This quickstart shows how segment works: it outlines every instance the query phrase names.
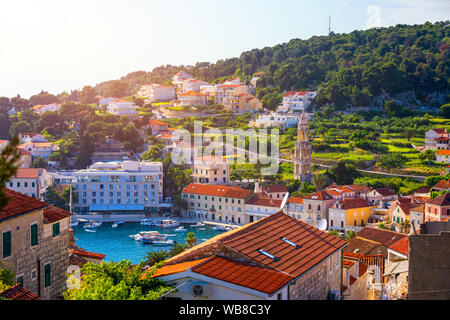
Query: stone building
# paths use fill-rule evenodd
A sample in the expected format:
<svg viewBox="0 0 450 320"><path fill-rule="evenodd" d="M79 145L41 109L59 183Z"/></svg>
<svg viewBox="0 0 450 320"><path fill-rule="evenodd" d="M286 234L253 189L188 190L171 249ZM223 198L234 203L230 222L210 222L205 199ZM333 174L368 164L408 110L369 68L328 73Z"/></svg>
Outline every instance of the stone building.
<svg viewBox="0 0 450 320"><path fill-rule="evenodd" d="M450 300L450 221L441 221L439 222L427 222L421 226L421 234L414 234L409 236L409 259L408 292L408 300Z"/></svg>
<svg viewBox="0 0 450 320"><path fill-rule="evenodd" d="M294 165L294 179L304 181L311 181L312 177L311 174L311 159L312 147L308 137L308 122L304 112L303 111L298 124L298 130L297 141L295 142Z"/></svg>
<svg viewBox="0 0 450 320"><path fill-rule="evenodd" d="M169 298L187 299L218 300L227 299L231 300L248 299L311 300L342 299L342 252L347 242L289 216L280 211L255 222L216 236L169 259L163 267L154 276L178 285L178 290L169 294Z"/></svg>
<svg viewBox="0 0 450 320"><path fill-rule="evenodd" d="M10 269L16 273L16 281L38 296L44 299L57 299L66 288L66 274L68 266L69 252L69 220L70 212L54 207L36 199L22 194L12 190L6 189L6 194L10 201L0 212L0 263L4 262Z"/></svg>

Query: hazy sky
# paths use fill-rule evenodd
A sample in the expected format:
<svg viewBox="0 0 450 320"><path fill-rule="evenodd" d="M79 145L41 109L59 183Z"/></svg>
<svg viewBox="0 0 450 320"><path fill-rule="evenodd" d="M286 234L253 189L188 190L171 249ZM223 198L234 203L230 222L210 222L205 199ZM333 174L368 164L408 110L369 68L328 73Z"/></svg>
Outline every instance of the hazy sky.
<svg viewBox="0 0 450 320"><path fill-rule="evenodd" d="M315 35L326 35L328 31L328 17L332 15L332 30L337 33L345 33L370 27L403 24L416 24L448 20L450 16L450 0L291 0L226 0L166 0L0 0L0 96L14 96L18 94L27 98L43 89L54 94L113 79L118 79L128 73L140 70L149 71L162 64L185 65L203 61L215 62L220 59L238 56L244 51L271 46L288 41L293 38L307 39Z"/></svg>

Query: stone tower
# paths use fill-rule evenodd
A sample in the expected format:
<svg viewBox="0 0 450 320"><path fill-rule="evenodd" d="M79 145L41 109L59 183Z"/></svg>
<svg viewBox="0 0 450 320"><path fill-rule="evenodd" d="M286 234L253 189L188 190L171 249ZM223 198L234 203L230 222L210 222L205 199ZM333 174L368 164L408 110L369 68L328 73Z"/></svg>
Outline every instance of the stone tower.
<svg viewBox="0 0 450 320"><path fill-rule="evenodd" d="M294 165L294 179L304 181L311 182L311 157L312 147L309 141L308 136L308 122L305 114L303 110L298 123L298 128L297 141L295 142Z"/></svg>

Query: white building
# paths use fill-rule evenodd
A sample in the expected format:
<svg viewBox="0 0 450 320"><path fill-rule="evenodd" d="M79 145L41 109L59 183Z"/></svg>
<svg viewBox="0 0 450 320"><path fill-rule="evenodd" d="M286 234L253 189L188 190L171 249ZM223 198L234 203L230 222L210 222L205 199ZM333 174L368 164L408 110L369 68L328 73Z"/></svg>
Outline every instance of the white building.
<svg viewBox="0 0 450 320"><path fill-rule="evenodd" d="M26 142L21 144L17 147L23 149L31 153L32 157L33 160L40 156L46 159L50 158L49 157L54 151L59 149L59 147L55 144L51 142Z"/></svg>
<svg viewBox="0 0 450 320"><path fill-rule="evenodd" d="M207 156L199 158L194 159L193 171L192 175L194 184L195 183L226 184L230 182L229 177L230 166L226 162L225 160L215 156Z"/></svg>
<svg viewBox="0 0 450 320"><path fill-rule="evenodd" d="M136 212L141 213L150 211L157 212L159 208L168 206L163 202L163 167L161 162L135 161L122 161L124 162L95 163L87 169L79 170L73 173L75 179L74 185L78 193L78 202L74 204L75 211L83 213L92 211L99 212Z"/></svg>
<svg viewBox="0 0 450 320"><path fill-rule="evenodd" d="M200 87L203 86L207 86L209 85L208 82L203 81L195 78L191 79L187 79L183 80L181 86L181 90L182 92L193 91L200 91Z"/></svg>
<svg viewBox="0 0 450 320"><path fill-rule="evenodd" d="M450 150L446 150L442 149L436 153L436 162L438 162L450 164Z"/></svg>
<svg viewBox="0 0 450 320"><path fill-rule="evenodd" d="M264 197L256 196L246 201L245 206L245 212L246 218L245 223L251 223L259 220L272 214L276 213L280 211L280 207L283 201L279 199L273 199Z"/></svg>
<svg viewBox="0 0 450 320"><path fill-rule="evenodd" d="M217 86L214 95L214 103L217 104L224 104L227 99L232 99L236 97L240 94L246 93L250 93L248 86L241 84L222 84L224 85Z"/></svg>
<svg viewBox="0 0 450 320"><path fill-rule="evenodd" d="M262 128L278 127L283 128L287 128L296 127L300 118L300 114L276 113L271 113L269 114L262 114L258 116L255 120L249 122L249 126L253 127Z"/></svg>
<svg viewBox="0 0 450 320"><path fill-rule="evenodd" d="M179 106L191 106L202 105L206 105L207 103L206 95L202 93L194 91L189 91L178 94Z"/></svg>
<svg viewBox="0 0 450 320"><path fill-rule="evenodd" d="M31 142L35 143L40 142L48 142L48 139L43 136L42 134L38 133L30 133L26 132L22 134L19 134L19 138L21 142L22 143Z"/></svg>
<svg viewBox="0 0 450 320"><path fill-rule="evenodd" d="M61 106L60 104L52 103L53 104L41 105L36 105L32 107L32 110L37 113L41 115L46 112L48 111L51 112L57 112L60 110Z"/></svg>
<svg viewBox="0 0 450 320"><path fill-rule="evenodd" d="M139 107L137 106L132 102L121 99L117 99L110 102L107 107L107 112L112 114L121 116L134 117L138 115L138 111Z"/></svg>
<svg viewBox="0 0 450 320"><path fill-rule="evenodd" d="M148 84L141 87L138 93L139 96L148 98L149 103L150 102L161 101L169 101L174 99L175 95L175 91L174 87L159 84L155 83L151 83L153 84Z"/></svg>
<svg viewBox="0 0 450 320"><path fill-rule="evenodd" d="M193 76L184 71L180 71L174 75L172 79L172 83L177 86L181 86L183 80L195 78Z"/></svg>
<svg viewBox="0 0 450 320"><path fill-rule="evenodd" d="M311 102L315 97L318 93L315 91L290 91L285 93L283 97L282 104L278 108L278 112L292 112L299 113L309 106Z"/></svg>
<svg viewBox="0 0 450 320"><path fill-rule="evenodd" d="M450 146L449 142L450 136L446 129L431 129L425 133L425 150L449 150Z"/></svg>
<svg viewBox="0 0 450 320"><path fill-rule="evenodd" d="M46 190L48 186L52 185L52 178L45 169L37 168L19 168L16 175L5 185L10 189L21 193L34 198L41 199L43 194Z"/></svg>
<svg viewBox="0 0 450 320"><path fill-rule="evenodd" d="M99 106L107 106L110 102L119 99L115 97L106 97L108 98L103 98L99 99Z"/></svg>

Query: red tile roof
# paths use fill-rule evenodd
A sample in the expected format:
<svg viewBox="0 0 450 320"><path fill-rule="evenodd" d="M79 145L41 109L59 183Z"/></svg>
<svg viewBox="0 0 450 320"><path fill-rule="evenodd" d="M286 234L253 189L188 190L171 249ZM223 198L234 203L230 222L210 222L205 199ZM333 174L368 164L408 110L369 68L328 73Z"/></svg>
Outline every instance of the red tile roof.
<svg viewBox="0 0 450 320"><path fill-rule="evenodd" d="M15 191L5 188L6 196L10 199L7 205L0 212L0 221L4 219L10 218L14 216L36 210L47 206L47 204L34 198L25 195Z"/></svg>
<svg viewBox="0 0 450 320"><path fill-rule="evenodd" d="M395 191L391 190L393 189L387 188L379 188L374 190L378 191L377 192L383 196L387 196L396 195Z"/></svg>
<svg viewBox="0 0 450 320"><path fill-rule="evenodd" d="M212 259L209 259L205 262L197 265L192 268L192 271L203 275L252 289L269 294L272 294L281 288L294 278L294 277L286 273L255 266L225 258L216 256Z"/></svg>
<svg viewBox="0 0 450 320"><path fill-rule="evenodd" d="M325 191L320 191L304 197L306 198L304 199L319 200L331 200L335 198L332 195Z"/></svg>
<svg viewBox="0 0 450 320"><path fill-rule="evenodd" d="M303 198L297 197L291 197L288 199L288 203L292 203L303 204Z"/></svg>
<svg viewBox="0 0 450 320"><path fill-rule="evenodd" d="M73 250L73 253L79 256L103 260L106 256L105 254L90 252L80 248L77 248Z"/></svg>
<svg viewBox="0 0 450 320"><path fill-rule="evenodd" d="M438 128L436 129L430 129L432 130L439 134L443 134L447 132L447 131L446 129L442 129Z"/></svg>
<svg viewBox="0 0 450 320"><path fill-rule="evenodd" d="M371 203L371 202L361 198L345 198L347 199L339 200L340 205L341 205L343 210L353 209L360 208L368 207L372 207L376 206Z"/></svg>
<svg viewBox="0 0 450 320"><path fill-rule="evenodd" d="M355 262L354 261L344 260L343 261L343 265L346 266L350 266L354 265Z"/></svg>
<svg viewBox="0 0 450 320"><path fill-rule="evenodd" d="M357 237L374 242L378 243L386 247L389 247L396 242L401 239L408 237L408 235L388 230L381 229L369 227L366 227L357 233Z"/></svg>
<svg viewBox="0 0 450 320"><path fill-rule="evenodd" d="M31 155L33 154L28 151L22 148L18 148L19 153L21 156L26 155L32 156Z"/></svg>
<svg viewBox="0 0 450 320"><path fill-rule="evenodd" d="M69 212L60 208L51 205L45 208L44 209L44 218L47 223L52 223L71 216L72 214Z"/></svg>
<svg viewBox="0 0 450 320"><path fill-rule="evenodd" d="M157 120L149 120L149 124L152 125L157 125L168 126L168 124L164 122Z"/></svg>
<svg viewBox="0 0 450 320"><path fill-rule="evenodd" d="M232 187L220 185L193 184L190 184L184 188L182 192L185 193L203 195L224 197L245 199L245 198L253 193L251 190L247 190L240 187Z"/></svg>
<svg viewBox="0 0 450 320"><path fill-rule="evenodd" d="M450 180L442 180L437 183L437 184L432 187L433 189L437 188L446 189L450 189Z"/></svg>
<svg viewBox="0 0 450 320"><path fill-rule="evenodd" d="M208 258L184 262L176 264L170 265L165 265L155 271L157 272L150 277L152 278L165 276L182 272L187 271L187 269L191 268L201 263L212 259L212 257L208 257ZM146 274L144 273L141 277L141 279L145 279L146 278Z"/></svg>
<svg viewBox="0 0 450 320"><path fill-rule="evenodd" d="M282 200L267 198L254 197L252 198L246 202L246 204L251 205L261 206L272 207L280 208L282 201Z"/></svg>
<svg viewBox="0 0 450 320"><path fill-rule="evenodd" d="M428 203L431 204L441 206L450 206L450 193L446 193L436 198L429 200Z"/></svg>
<svg viewBox="0 0 450 320"><path fill-rule="evenodd" d="M347 245L346 241L289 216L280 211L257 221L216 236L170 259L166 262L172 264L188 261L198 257L210 247L220 244L224 249L238 252L256 264L297 277L303 274L335 252ZM258 250L262 250L277 258L275 260ZM283 240L284 237L298 246L294 246Z"/></svg>
<svg viewBox="0 0 450 320"><path fill-rule="evenodd" d="M398 252L407 256L408 256L409 250L409 237L403 237L405 238L401 239L390 246L389 249Z"/></svg>
<svg viewBox="0 0 450 320"><path fill-rule="evenodd" d="M204 96L206 95L200 92L192 91L188 91L186 92L180 93L179 96Z"/></svg>
<svg viewBox="0 0 450 320"><path fill-rule="evenodd" d="M43 169L39 168L18 168L16 175L15 174L14 178L23 179L30 179L39 178L40 176L39 172L40 173L42 174Z"/></svg>
<svg viewBox="0 0 450 320"><path fill-rule="evenodd" d="M439 155L450 155L450 150L440 150L436 153ZM448 138L445 139L448 140ZM439 140L444 140L442 139L441 139Z"/></svg>
<svg viewBox="0 0 450 320"><path fill-rule="evenodd" d="M262 190L267 193L275 193L288 192L288 189L283 185L267 185L262 187Z"/></svg>
<svg viewBox="0 0 450 320"><path fill-rule="evenodd" d="M0 297L10 300L42 300L41 298L22 286L22 285L18 283L9 288L4 290L0 292Z"/></svg>

